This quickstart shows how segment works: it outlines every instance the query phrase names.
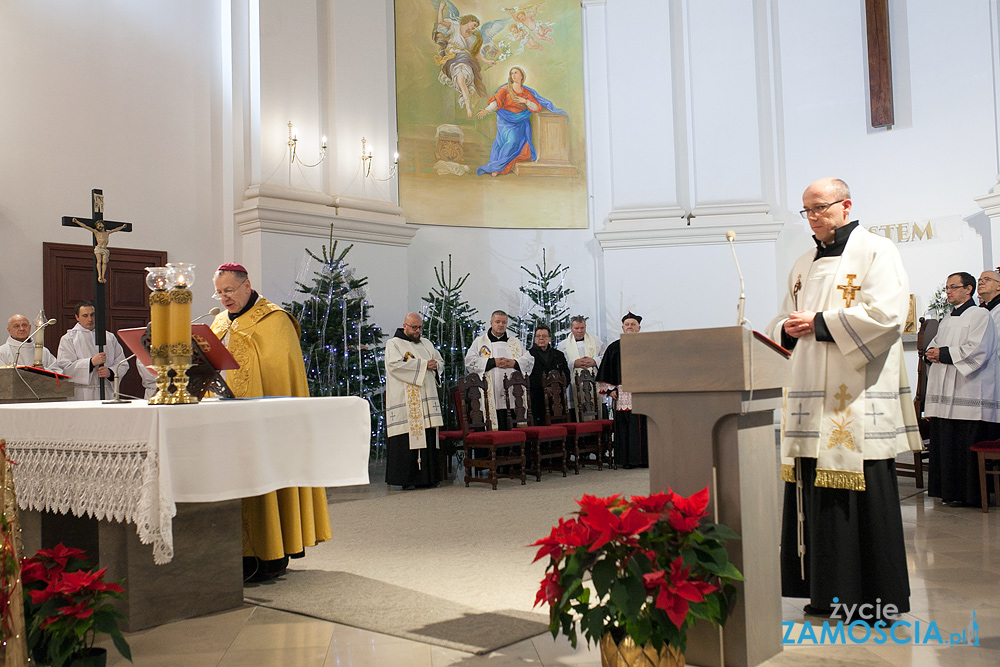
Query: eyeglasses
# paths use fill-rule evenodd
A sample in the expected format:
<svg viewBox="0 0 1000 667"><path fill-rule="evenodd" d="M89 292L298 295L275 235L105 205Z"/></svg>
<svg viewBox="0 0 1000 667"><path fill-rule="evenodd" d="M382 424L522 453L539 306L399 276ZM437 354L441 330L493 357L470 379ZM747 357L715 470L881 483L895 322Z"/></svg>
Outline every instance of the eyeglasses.
<svg viewBox="0 0 1000 667"><path fill-rule="evenodd" d="M821 204L811 208L803 208L800 212L801 217L807 219L811 213L812 214L819 215L824 212L830 207L838 203L841 203L847 200L839 200L825 204Z"/></svg>
<svg viewBox="0 0 1000 667"><path fill-rule="evenodd" d="M982 278L978 279L978 283L981 284L987 281L999 282L995 278L989 277L980 277Z"/></svg>
<svg viewBox="0 0 1000 667"><path fill-rule="evenodd" d="M968 287L964 285L946 285L945 289L946 291L950 291L962 289L966 287Z"/></svg>
<svg viewBox="0 0 1000 667"><path fill-rule="evenodd" d="M231 298L242 286L247 280L243 280L234 288L228 288L220 291L218 290L213 293L212 298L216 300L220 300L223 298Z"/></svg>

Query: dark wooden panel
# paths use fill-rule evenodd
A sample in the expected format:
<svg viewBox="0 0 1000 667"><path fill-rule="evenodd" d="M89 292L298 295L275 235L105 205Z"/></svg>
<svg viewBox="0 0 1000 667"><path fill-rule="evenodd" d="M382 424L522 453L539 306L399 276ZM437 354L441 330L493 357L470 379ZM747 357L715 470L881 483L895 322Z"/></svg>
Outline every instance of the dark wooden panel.
<svg viewBox="0 0 1000 667"><path fill-rule="evenodd" d="M57 318L57 323L46 330L45 345L56 355L60 337L76 324L74 313L76 303L83 300L93 300L95 259L92 245L43 243L43 303L47 316ZM145 284L145 266L164 266L168 260L167 253L162 251L112 247L108 269L106 325L108 331L115 332L120 329L145 326L148 321L148 289ZM131 370L122 382L121 389L123 393L141 397L144 392L132 359L129 363Z"/></svg>
<svg viewBox="0 0 1000 667"><path fill-rule="evenodd" d="M894 122L893 93L891 68L888 0L866 0L866 14L871 122L873 127L891 126Z"/></svg>

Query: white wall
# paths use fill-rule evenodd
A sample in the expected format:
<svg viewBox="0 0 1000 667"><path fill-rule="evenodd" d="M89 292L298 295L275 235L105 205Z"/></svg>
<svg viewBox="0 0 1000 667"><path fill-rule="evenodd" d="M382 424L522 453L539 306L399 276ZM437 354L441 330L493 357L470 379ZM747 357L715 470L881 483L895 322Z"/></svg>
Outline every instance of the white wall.
<svg viewBox="0 0 1000 667"><path fill-rule="evenodd" d="M194 311L203 312L212 307L209 275L220 262L222 227L218 218L220 183L211 161L222 142L212 133L213 107L219 100L220 5L193 0L154 4L105 1L68 3L57 0L41 0L28 3L3 3L0 12L0 76L0 146L4 147L0 168L0 286L0 315L21 311L32 317L42 305L42 242L89 244L91 240L83 230L60 227L62 215L90 216L90 189L104 189L106 219L133 222L134 232L111 236L111 253L116 246L168 251L170 260L198 264Z"/></svg>

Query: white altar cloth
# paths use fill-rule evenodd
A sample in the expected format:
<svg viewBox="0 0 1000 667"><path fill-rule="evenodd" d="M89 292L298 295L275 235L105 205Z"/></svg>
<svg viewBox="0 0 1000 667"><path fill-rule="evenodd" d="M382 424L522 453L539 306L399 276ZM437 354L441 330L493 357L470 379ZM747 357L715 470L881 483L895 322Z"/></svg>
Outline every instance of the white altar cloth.
<svg viewBox="0 0 1000 667"><path fill-rule="evenodd" d="M65 513L135 524L140 541L153 546L154 563L161 564L173 559L172 519L178 502L212 502L253 496L292 486L328 487L367 484L370 431L369 403L357 397L203 400L199 405L153 406L139 400L126 405L104 405L97 401L32 404L0 405L0 438L6 439L20 508Z"/></svg>

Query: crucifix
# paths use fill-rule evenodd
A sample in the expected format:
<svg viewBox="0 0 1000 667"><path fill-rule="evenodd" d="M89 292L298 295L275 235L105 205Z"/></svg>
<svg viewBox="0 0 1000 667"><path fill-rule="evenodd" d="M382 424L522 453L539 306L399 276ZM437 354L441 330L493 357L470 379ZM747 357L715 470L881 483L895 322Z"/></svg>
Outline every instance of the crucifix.
<svg viewBox="0 0 1000 667"><path fill-rule="evenodd" d="M865 8L867 47L867 55L869 76L870 112L872 127L891 127L894 123L893 93L891 69L888 0L865 0Z"/></svg>
<svg viewBox="0 0 1000 667"><path fill-rule="evenodd" d="M837 285L836 288L842 291L842 295L845 301L845 307L850 307L855 297L856 292L860 291L861 287L860 285L854 285L853 280L857 277L856 274L846 274L847 284Z"/></svg>
<svg viewBox="0 0 1000 667"><path fill-rule="evenodd" d="M108 221L104 221L104 208L103 191L95 188L92 192L92 218L79 218L68 216L62 216L62 226L79 226L92 232L95 258L94 306L95 310L95 342L99 352L103 352L106 342L105 293L106 276L109 257L108 242L110 234L118 231L132 232L132 223ZM104 381L99 382L100 399L105 400L105 390Z"/></svg>

